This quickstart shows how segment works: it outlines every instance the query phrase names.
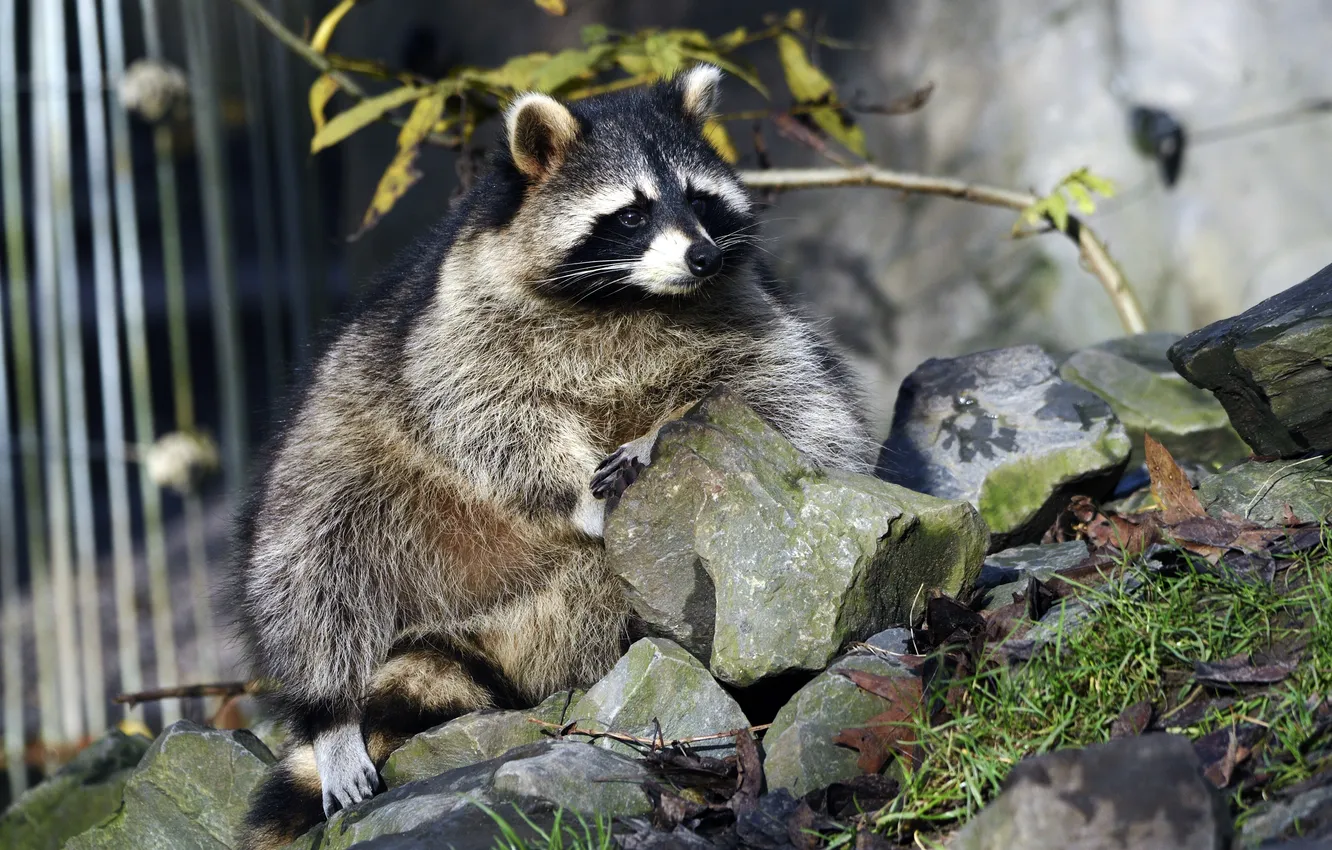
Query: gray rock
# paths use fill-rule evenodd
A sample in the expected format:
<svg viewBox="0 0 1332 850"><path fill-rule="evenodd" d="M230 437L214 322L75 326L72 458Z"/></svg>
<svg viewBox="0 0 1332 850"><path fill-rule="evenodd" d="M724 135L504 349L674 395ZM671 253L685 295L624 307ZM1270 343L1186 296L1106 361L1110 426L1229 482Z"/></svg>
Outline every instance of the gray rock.
<svg viewBox="0 0 1332 850"><path fill-rule="evenodd" d="M1214 468L1249 455L1249 449L1231 426L1225 410L1212 394L1189 383L1177 372L1167 356L1168 348L1182 337L1177 334L1158 332L1111 340L1074 352L1061 366L1059 375L1104 399L1124 425L1134 445L1130 463L1143 462L1143 434L1148 433L1168 448L1177 461L1202 463Z"/></svg>
<svg viewBox="0 0 1332 850"><path fill-rule="evenodd" d="M892 429L879 457L878 472L889 481L942 498L966 500L976 505L992 533L991 548L998 549L1038 539L1071 496L1081 493L1100 500L1111 493L1130 455L1131 443L1124 428L1104 400L1058 376L1055 364L1038 346L1021 346L978 353L952 359L926 361L904 381L898 396Z"/></svg>
<svg viewBox="0 0 1332 850"><path fill-rule="evenodd" d="M499 799L540 800L581 815L626 816L646 814L652 810L652 804L642 785L649 775L639 761L581 742L562 741L552 743L546 752L529 758L507 762L496 771L493 780L493 794Z"/></svg>
<svg viewBox="0 0 1332 850"><path fill-rule="evenodd" d="M428 778L457 768L495 758L516 747L543 740L543 727L528 720L534 718L558 725L564 723L567 710L582 693L564 691L551 696L532 709L507 711L479 711L462 716L415 736L391 755L380 773L390 789L414 780Z"/></svg>
<svg viewBox="0 0 1332 850"><path fill-rule="evenodd" d="M873 654L855 654L842 658L799 690L779 711L763 739L765 776L770 790L785 789L798 796L838 781L848 780L861 774L856 751L833 743L833 737L846 728L861 726L888 708L888 701L861 688L837 671L853 669L884 676L913 675L902 663Z"/></svg>
<svg viewBox="0 0 1332 850"><path fill-rule="evenodd" d="M1209 512L1217 516L1224 510L1266 525L1278 524L1283 521L1287 504L1301 521L1314 522L1332 517L1332 458L1315 458L1301 460L1264 462L1250 461L1204 479L1198 486L1199 499Z"/></svg>
<svg viewBox="0 0 1332 850"><path fill-rule="evenodd" d="M138 766L124 784L122 806L108 821L70 840L64 847L76 850L170 847L174 850L217 850L232 848L252 792L275 759L257 738L245 730L225 731L205 728L184 720L165 729L146 752Z"/></svg>
<svg viewBox="0 0 1332 850"><path fill-rule="evenodd" d="M511 803L499 803L492 806L469 805L406 832L383 835L356 844L357 850L492 850L498 847L508 847L504 840L504 834L495 819L500 818L527 847L546 847L537 830L552 834L556 825L556 814L540 806L527 808ZM587 834L575 818L562 814L559 822L566 839L565 846L581 846L568 839L572 836L587 838ZM586 841L582 846L599 847L596 843Z"/></svg>
<svg viewBox="0 0 1332 850"><path fill-rule="evenodd" d="M500 813L510 825L521 826L523 815L562 806L572 818L612 813L643 814L651 808L641 784L647 774L638 762L581 742L545 741L516 748L500 757L399 786L337 815L292 844L292 850L339 850L364 844L379 847L439 847L439 837L480 837L460 830L482 830L481 835L497 835L490 817L476 818L480 805Z"/></svg>
<svg viewBox="0 0 1332 850"><path fill-rule="evenodd" d="M1053 544L1031 544L1012 548L987 556L976 584L978 589L987 591L985 609L994 609L1011 603L1015 593L1023 592L1031 577L1046 581L1059 570L1074 567L1088 555L1087 545L1079 540Z"/></svg>
<svg viewBox="0 0 1332 850"><path fill-rule="evenodd" d="M1114 740L1079 750L1063 750L1020 762L1006 779L1004 791L959 832L950 846L953 850L1003 850L1019 847L1029 850L1226 850L1234 834L1226 805L1214 787L1202 777L1198 758L1189 739L1178 735L1153 734Z"/></svg>
<svg viewBox="0 0 1332 850"><path fill-rule="evenodd" d="M1170 348L1169 358L1190 382L1213 392L1227 411L1235 428L1258 455L1294 456L1313 451L1332 451L1332 266L1327 266L1304 282L1266 300L1239 315L1197 330Z"/></svg>
<svg viewBox="0 0 1332 850"><path fill-rule="evenodd" d="M872 636L864 642L872 648L895 654L907 654L912 653L913 634L912 629L901 627L887 629Z"/></svg>
<svg viewBox="0 0 1332 850"><path fill-rule="evenodd" d="M477 803L491 803L488 793L496 770L507 761L541 755L551 745L547 742L521 747L498 758L450 771L428 779L411 782L377 795L350 809L338 812L327 822L314 828L291 845L292 850L339 850L380 837L405 833L434 824L445 823L452 817L475 807Z"/></svg>
<svg viewBox="0 0 1332 850"><path fill-rule="evenodd" d="M82 751L52 777L28 791L12 803L0 816L0 846L12 850L56 850L69 839L96 825L114 813L121 805L123 787L131 773L151 744L149 738L112 731Z"/></svg>
<svg viewBox="0 0 1332 850"><path fill-rule="evenodd" d="M699 661L677 644L663 638L644 638L634 643L609 673L572 706L567 717L590 730L621 732L650 739L658 729L666 740L712 734L747 727L749 723L739 706ZM701 742L697 747L707 754L721 756L733 750L733 743L721 740L711 744ZM628 754L634 751L626 745L602 738L598 745Z"/></svg>
<svg viewBox="0 0 1332 850"><path fill-rule="evenodd" d="M1240 843L1243 848L1282 848L1286 850L1297 850L1296 837L1309 841L1308 847L1325 847L1332 838L1332 783L1269 802L1248 818L1245 822L1240 835Z"/></svg>
<svg viewBox="0 0 1332 850"><path fill-rule="evenodd" d="M670 638L704 659L718 679L741 687L790 670L822 670L844 645L920 614L920 599L933 588L954 594L973 581L986 545L986 530L972 506L929 497L862 475L814 469L795 448L734 397L721 392L705 399L681 421L663 428L652 462L608 519L606 539L610 565L625 582L630 603L651 634Z"/></svg>

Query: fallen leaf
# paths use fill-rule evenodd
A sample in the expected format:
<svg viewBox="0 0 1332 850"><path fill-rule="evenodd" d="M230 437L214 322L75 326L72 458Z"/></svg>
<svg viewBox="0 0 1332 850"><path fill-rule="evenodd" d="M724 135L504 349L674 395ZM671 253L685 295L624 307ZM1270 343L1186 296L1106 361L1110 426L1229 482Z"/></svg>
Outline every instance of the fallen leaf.
<svg viewBox="0 0 1332 850"><path fill-rule="evenodd" d="M925 625L928 641L931 648L936 648L950 643L967 642L971 638L984 633L986 626L984 618L966 606L946 596L940 595L929 598L926 604Z"/></svg>
<svg viewBox="0 0 1332 850"><path fill-rule="evenodd" d="M1271 684L1282 681L1292 673L1298 665L1298 658L1293 658L1260 665L1253 664L1248 653L1241 653L1235 656L1215 662L1193 661L1194 678L1198 683L1213 686L1226 686L1240 684Z"/></svg>
<svg viewBox="0 0 1332 850"><path fill-rule="evenodd" d="M1145 461L1151 481L1151 491L1164 510L1164 521L1171 526L1185 518L1205 516L1205 512L1185 472L1172 457L1169 451L1149 434L1144 434Z"/></svg>
<svg viewBox="0 0 1332 850"><path fill-rule="evenodd" d="M1150 724L1154 713L1152 704L1150 700L1142 700L1124 709L1112 724L1110 734L1110 738L1132 737L1142 734Z"/></svg>
<svg viewBox="0 0 1332 850"><path fill-rule="evenodd" d="M1284 505L1283 524L1288 527L1302 525L1301 521L1295 514L1291 505L1287 503Z"/></svg>
<svg viewBox="0 0 1332 850"><path fill-rule="evenodd" d="M1219 729L1195 741L1194 749L1203 765L1203 773L1212 784L1219 789L1229 786L1233 780L1236 767L1248 759L1254 747L1266 734L1266 729L1256 724L1244 723Z"/></svg>
<svg viewBox="0 0 1332 850"><path fill-rule="evenodd" d="M857 764L864 773L878 774L893 754L915 761L914 745L915 739L911 729L904 724L922 707L923 695L921 680L913 676L882 676L852 669L838 671L859 687L888 701L889 705L885 711L869 719L865 726L845 729L833 737L833 742L856 750L860 753Z"/></svg>

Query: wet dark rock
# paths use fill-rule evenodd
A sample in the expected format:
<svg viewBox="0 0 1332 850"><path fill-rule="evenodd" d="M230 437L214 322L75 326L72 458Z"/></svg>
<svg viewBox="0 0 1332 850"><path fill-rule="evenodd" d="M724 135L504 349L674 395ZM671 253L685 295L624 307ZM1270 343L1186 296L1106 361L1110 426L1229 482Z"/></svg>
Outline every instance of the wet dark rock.
<svg viewBox="0 0 1332 850"><path fill-rule="evenodd" d="M1200 763L1188 738L1179 735L1152 734L1139 737L1121 738L1079 750L1063 750L1020 762L1012 771L1001 794L959 832L950 846L951 850L1139 850L1228 850L1234 833L1225 801L1200 772Z"/></svg>
<svg viewBox="0 0 1332 850"><path fill-rule="evenodd" d="M1332 451L1332 265L1306 280L1234 317L1212 324L1189 335L1169 349L1169 357L1183 376L1196 385L1213 392L1229 414L1233 426L1258 455L1292 457L1315 451Z"/></svg>
<svg viewBox="0 0 1332 850"><path fill-rule="evenodd" d="M1030 544L1012 548L987 556L976 584L977 589L987 591L985 608L997 608L1012 602L1014 594L1023 591L1032 576L1045 582L1057 572L1077 565L1088 556L1087 545L1081 541L1070 541L1065 543L1045 544Z"/></svg>
<svg viewBox="0 0 1332 850"><path fill-rule="evenodd" d="M896 405L892 429L879 457L878 473L891 482L942 498L966 500L976 505L992 533L991 550L1038 540L1071 496L1081 494L1100 500L1111 493L1129 457L1132 442L1105 400L1059 377L1054 361L1037 346L1021 346L977 353L958 358L926 361L903 382Z"/></svg>

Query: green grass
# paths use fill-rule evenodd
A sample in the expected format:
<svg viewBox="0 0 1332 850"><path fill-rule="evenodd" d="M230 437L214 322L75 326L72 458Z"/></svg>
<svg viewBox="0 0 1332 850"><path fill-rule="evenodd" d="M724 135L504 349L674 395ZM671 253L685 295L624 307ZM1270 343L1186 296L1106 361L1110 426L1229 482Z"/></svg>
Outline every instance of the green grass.
<svg viewBox="0 0 1332 850"><path fill-rule="evenodd" d="M1276 768L1264 788L1269 793L1308 777L1327 764L1309 763L1297 747L1315 727L1311 706L1332 693L1332 534L1325 532L1323 548L1296 560L1278 576L1277 585L1243 584L1200 573L1166 577L1140 572L1143 586L1131 592L1109 588L1090 589L1081 597L1097 604L1091 619L1025 665L1009 668L998 665L963 682L967 694L953 718L933 728L918 720L911 725L926 755L918 769L906 772L902 795L875 816L876 829L905 838L952 827L972 816L995 795L1009 770L1025 756L1108 740L1112 723L1124 708L1149 698L1170 730L1196 737L1231 723L1259 722L1272 730L1267 746L1285 748L1290 761ZM1284 682L1239 701L1222 712L1212 711L1192 728L1170 728L1169 716L1175 709L1209 695L1192 682L1191 662L1220 660L1242 652L1260 652L1295 642L1303 644L1299 669ZM1234 797L1241 820L1259 799Z"/></svg>
<svg viewBox="0 0 1332 850"><path fill-rule="evenodd" d="M553 821L550 826L544 828L535 822L525 813L515 807L513 811L522 821L530 835L526 835L497 812L482 804L476 803L495 822L500 832L492 846L496 850L613 850L611 818L599 815L589 821L578 814L559 808L553 814Z"/></svg>

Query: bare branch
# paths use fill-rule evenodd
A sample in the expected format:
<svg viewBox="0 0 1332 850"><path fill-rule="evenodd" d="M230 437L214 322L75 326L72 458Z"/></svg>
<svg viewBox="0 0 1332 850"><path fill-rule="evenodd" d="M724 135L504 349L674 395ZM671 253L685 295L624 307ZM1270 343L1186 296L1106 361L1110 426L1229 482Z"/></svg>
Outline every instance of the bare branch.
<svg viewBox="0 0 1332 850"><path fill-rule="evenodd" d="M1018 211L1023 211L1039 200L1035 195L948 178L932 177L867 166L847 169L773 169L742 172L740 176L751 188L775 191L856 186L871 186L918 194L935 195ZM1078 246L1086 268L1097 277L1109 296L1127 333L1134 334L1146 332L1147 326L1140 302L1132 288L1102 243L1088 226L1075 216L1070 215L1066 227L1060 231Z"/></svg>
<svg viewBox="0 0 1332 850"><path fill-rule="evenodd" d="M656 750L672 747L678 745L733 738L745 732L754 733L767 730L772 724L763 724L715 733L665 741L658 735L650 739L618 732L590 730L567 724L563 725L549 722L533 717L527 717L528 722L556 731L560 736L573 735L586 736L593 740L604 738L629 745L641 746Z"/></svg>
<svg viewBox="0 0 1332 850"><path fill-rule="evenodd" d="M178 686L118 695L113 701L118 704L127 704L132 707L140 703L176 698L205 697L231 697L241 695L258 693L262 688L259 679L246 682L240 681L234 682Z"/></svg>

